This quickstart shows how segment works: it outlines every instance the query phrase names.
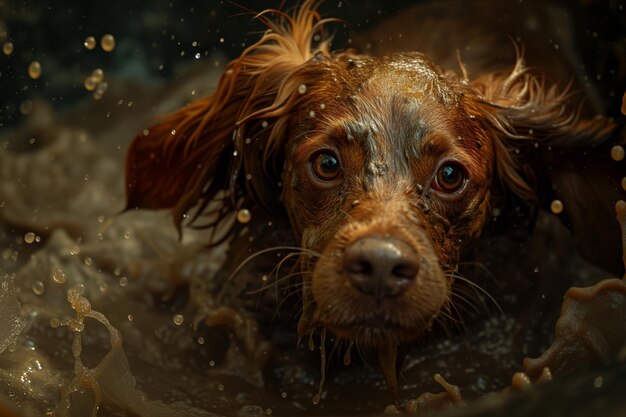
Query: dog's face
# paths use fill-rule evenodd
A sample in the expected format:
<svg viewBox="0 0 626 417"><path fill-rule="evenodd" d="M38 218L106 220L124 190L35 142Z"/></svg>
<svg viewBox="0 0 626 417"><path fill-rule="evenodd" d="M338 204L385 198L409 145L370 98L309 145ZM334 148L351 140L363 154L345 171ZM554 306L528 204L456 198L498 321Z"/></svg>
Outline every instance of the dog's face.
<svg viewBox="0 0 626 417"><path fill-rule="evenodd" d="M311 286L315 305L314 321L340 336L363 345L394 344L414 339L427 328L447 301L451 282L449 272L454 270L463 246L479 232L486 218L492 174L493 154L491 142L473 114L468 113L464 96L457 82L449 81L420 54L404 54L383 59L353 58L316 64L323 68L305 89L310 98L294 109L286 148L282 200L291 219L295 236L304 248L320 252L322 257L312 264Z"/></svg>

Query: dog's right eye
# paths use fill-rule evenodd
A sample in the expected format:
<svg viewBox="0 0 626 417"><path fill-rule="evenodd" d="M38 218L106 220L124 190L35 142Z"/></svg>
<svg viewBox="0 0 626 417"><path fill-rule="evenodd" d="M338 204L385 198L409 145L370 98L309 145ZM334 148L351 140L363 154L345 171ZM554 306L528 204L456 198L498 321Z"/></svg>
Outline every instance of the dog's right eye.
<svg viewBox="0 0 626 417"><path fill-rule="evenodd" d="M313 173L319 180L329 182L327 181L332 181L338 177L340 173L340 164L337 156L330 152L319 152L311 160L311 166Z"/></svg>

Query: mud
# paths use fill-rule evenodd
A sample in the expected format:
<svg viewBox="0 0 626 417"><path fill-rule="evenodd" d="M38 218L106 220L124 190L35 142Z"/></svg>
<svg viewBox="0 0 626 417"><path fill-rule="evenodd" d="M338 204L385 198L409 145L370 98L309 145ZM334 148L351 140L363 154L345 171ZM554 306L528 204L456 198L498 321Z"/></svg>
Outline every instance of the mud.
<svg viewBox="0 0 626 417"><path fill-rule="evenodd" d="M301 301L294 297L282 301L290 291L259 276L237 276L233 283L212 280L226 256L227 245L207 252L207 236L200 231L185 230L181 240L167 212L124 212L123 160L128 141L154 116L210 90L219 74L219 55L208 63L191 66L175 81L162 86L108 77L109 87L100 100L59 113L44 100L36 100L20 124L0 134L0 416L120 416L264 416L377 415L395 409L381 373L365 353L336 344L332 337L317 333L309 340L297 340L297 315ZM623 319L626 294L623 279L609 277L579 257L567 231L553 214L540 212L536 232L529 238L509 236L482 242L485 255L476 262L462 266L486 292L469 285L459 290L458 311L403 353L404 363L398 382L399 404L410 413L430 412L445 415L552 415L565 407L576 408L571 415L618 415L626 409L621 395L626 374ZM223 305L217 295L231 289L241 297L240 305ZM258 291L265 287L275 293L276 303L263 307ZM556 380L548 384L546 367L553 371ZM239 290L237 282L253 283Z"/></svg>

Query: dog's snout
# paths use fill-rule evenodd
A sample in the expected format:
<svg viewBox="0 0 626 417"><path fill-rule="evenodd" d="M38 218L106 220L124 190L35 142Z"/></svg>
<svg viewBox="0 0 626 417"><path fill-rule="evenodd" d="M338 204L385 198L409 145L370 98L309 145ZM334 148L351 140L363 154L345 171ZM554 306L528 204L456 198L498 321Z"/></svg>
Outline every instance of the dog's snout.
<svg viewBox="0 0 626 417"><path fill-rule="evenodd" d="M388 297L398 296L408 288L419 272L419 261L418 254L406 243L398 239L379 237L365 237L357 240L347 247L343 257L344 275L359 291L372 296L379 300Z"/></svg>

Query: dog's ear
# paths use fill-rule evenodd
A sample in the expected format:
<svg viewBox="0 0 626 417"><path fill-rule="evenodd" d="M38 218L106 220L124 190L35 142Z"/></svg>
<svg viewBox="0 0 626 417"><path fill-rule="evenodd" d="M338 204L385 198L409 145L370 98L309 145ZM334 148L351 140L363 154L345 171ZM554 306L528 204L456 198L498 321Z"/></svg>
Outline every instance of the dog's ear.
<svg viewBox="0 0 626 417"><path fill-rule="evenodd" d="M481 103L476 109L476 115L493 138L495 150L495 174L502 188L521 199L533 201L549 210L553 200L561 200L564 210L558 215L573 232L581 251L587 258L608 270L619 273L622 268L620 260L621 256L620 233L615 217L614 207L617 200L625 198L620 183L626 172L624 162L611 159L611 146L626 143L626 135L613 120L602 117L588 119L582 118L579 109L570 107L571 95L566 88L562 91L547 82L544 77L531 74L524 66L521 57L511 71L484 75L471 83Z"/></svg>
<svg viewBox="0 0 626 417"><path fill-rule="evenodd" d="M189 222L196 221L210 202L217 201L218 209L205 226L213 227L237 208L259 205L271 208L278 203L280 172L282 168L282 152L286 139L290 112L304 97L301 85L311 81L312 75L307 73L307 62L314 57L329 57L329 39L323 37L322 27L325 22L315 10L317 2L307 1L292 16L276 11L267 11L256 16L269 27L263 37L227 65L213 94L163 118L160 122L137 136L129 148L126 164L127 208L172 208L179 228L184 215L194 206L198 206ZM277 17L272 21L266 16L273 12Z"/></svg>

